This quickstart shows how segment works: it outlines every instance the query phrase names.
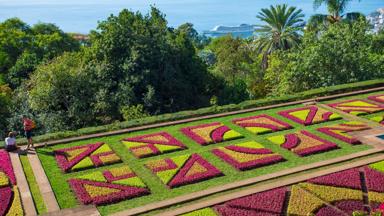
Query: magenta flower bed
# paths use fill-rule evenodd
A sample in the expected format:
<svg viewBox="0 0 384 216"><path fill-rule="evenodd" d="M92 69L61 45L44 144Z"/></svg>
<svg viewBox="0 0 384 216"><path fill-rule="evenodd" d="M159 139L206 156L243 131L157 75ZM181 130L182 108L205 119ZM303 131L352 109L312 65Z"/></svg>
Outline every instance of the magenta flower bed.
<svg viewBox="0 0 384 216"><path fill-rule="evenodd" d="M278 112L278 114L284 117L303 125L310 125L314 124L328 121L332 120L341 119L341 117L336 114L332 112L321 109L315 106L307 106L309 107L304 107L287 110ZM304 120L298 117L293 114L295 112L302 111L306 111L304 110L309 110L309 112L307 116L306 115ZM332 117L332 115L336 116L337 117Z"/></svg>
<svg viewBox="0 0 384 216"><path fill-rule="evenodd" d="M9 208L11 204L12 200L12 192L11 187L7 186L7 187L0 188L0 216L1 216L5 215Z"/></svg>
<svg viewBox="0 0 384 216"><path fill-rule="evenodd" d="M257 211L263 211L278 214L282 214L284 209L284 203L286 198L287 188L278 188L264 192L258 193L245 197L232 200L225 203L225 205L229 206L234 208L249 209Z"/></svg>
<svg viewBox="0 0 384 216"><path fill-rule="evenodd" d="M56 150L54 151L57 162L59 166L64 172L68 172L76 170L86 169L92 167L96 167L116 163L121 161L119 157L111 150L101 152L97 153L98 154L93 153L103 146L109 147L105 144L101 142L96 143L84 145L67 148ZM75 166L78 164L87 159L88 156L90 160L80 166ZM69 157L68 153L76 151L79 151L73 154L76 154L71 158ZM113 158L108 160L104 159L109 157Z"/></svg>
<svg viewBox="0 0 384 216"><path fill-rule="evenodd" d="M186 149L186 146L166 132L161 132L157 133L144 135L128 138L123 139L122 141L127 147L136 157L141 158L158 155L164 153L166 153ZM176 147L174 148L166 148L166 150L162 150L159 146L170 147ZM136 143L140 143L139 145Z"/></svg>
<svg viewBox="0 0 384 216"><path fill-rule="evenodd" d="M91 204L100 205L109 204L123 200L145 195L150 193L148 188L136 174L127 166L123 166L121 167L117 167L102 171L97 171L70 179L68 181L72 189L75 193L79 201L85 204Z"/></svg>
<svg viewBox="0 0 384 216"><path fill-rule="evenodd" d="M354 169L351 169L323 176L308 180L311 183L324 185L338 187L342 187L354 189L358 189L362 190L361 185L360 173L358 168Z"/></svg>
<svg viewBox="0 0 384 216"><path fill-rule="evenodd" d="M4 150L0 150L0 171L4 172L8 177L12 185L16 185L16 179L14 173L14 172L10 158L9 154L8 152Z"/></svg>
<svg viewBox="0 0 384 216"><path fill-rule="evenodd" d="M216 177L218 177L223 175L220 170L219 170L215 167L205 160L200 156L194 153L191 157L168 184L171 188L178 187L184 185L196 183ZM187 174L195 163L199 163L200 165L206 169L206 171L197 173L196 174L188 175Z"/></svg>
<svg viewBox="0 0 384 216"><path fill-rule="evenodd" d="M278 154L273 153L271 150L264 148L249 148L232 145L230 146L217 148L212 150L214 154L234 167L239 170L246 170L264 166L273 164L284 161L286 160ZM248 156L250 158L244 158Z"/></svg>
<svg viewBox="0 0 384 216"><path fill-rule="evenodd" d="M242 135L238 133L226 126L221 123L217 122L214 123L206 124L195 126L188 127L180 129L180 131L190 138L195 141L201 145L206 145L214 143L217 143L225 141L230 140L241 138L243 137ZM232 134L232 135L226 138L224 137L227 132L233 133Z"/></svg>
<svg viewBox="0 0 384 216"><path fill-rule="evenodd" d="M75 179L68 180L70 185L75 192L79 200L84 204L89 204L102 205L109 204L124 200L131 198L145 195L149 194L149 190L145 188L134 187L122 185L103 182L98 182L86 180ZM109 189L114 191L106 195L104 194L98 195L97 189L102 190ZM85 188L91 186L91 189ZM94 192L96 195L91 194Z"/></svg>
<svg viewBox="0 0 384 216"><path fill-rule="evenodd" d="M147 162L146 166L163 181L163 183L172 188L173 188L189 184L192 184L210 179L216 177L223 176L222 172L215 167L199 155L197 154L189 155L184 155L172 158L168 158L157 161ZM164 178L164 173L167 174ZM180 161L186 161L181 163Z"/></svg>
<svg viewBox="0 0 384 216"><path fill-rule="evenodd" d="M382 173L371 168L367 167L365 167L364 170L366 179L366 183L368 191L373 191L377 192L384 193L384 173Z"/></svg>
<svg viewBox="0 0 384 216"><path fill-rule="evenodd" d="M334 207L331 207L327 206L323 207L317 211L316 216L327 216L340 215L340 211L335 210L334 206L348 215L352 215L352 213L358 211L367 213L365 210L364 204L362 201L352 200L346 200L344 201L340 201L333 203L332 203Z"/></svg>
<svg viewBox="0 0 384 216"><path fill-rule="evenodd" d="M367 100L361 99L352 99L354 100L349 100L336 103L328 104L328 106L341 110L341 111L357 115L361 115L371 113L382 111L384 110L384 105L381 105L373 103ZM349 105L353 103L357 105Z"/></svg>
<svg viewBox="0 0 384 216"><path fill-rule="evenodd" d="M264 132L260 132L257 134L262 134L272 132L284 130L293 128L292 127L292 126L287 123L284 122L272 117L268 115L263 114L261 115L253 116L244 118L240 118L232 120L233 123L240 126L244 128L249 128L256 127L269 129Z"/></svg>
<svg viewBox="0 0 384 216"><path fill-rule="evenodd" d="M323 139L307 131L303 130L302 131L294 133L295 134L286 134L285 137L285 142L280 146L295 153L300 156L306 156L327 151L333 150L339 148L336 144L329 141Z"/></svg>
<svg viewBox="0 0 384 216"><path fill-rule="evenodd" d="M335 125L327 126L320 128L317 129L318 131L328 135L335 138L353 145L360 144L362 143L357 139L347 134L349 132L367 130L365 129L370 129L370 127L362 123L360 124L349 124L347 123L349 122Z"/></svg>

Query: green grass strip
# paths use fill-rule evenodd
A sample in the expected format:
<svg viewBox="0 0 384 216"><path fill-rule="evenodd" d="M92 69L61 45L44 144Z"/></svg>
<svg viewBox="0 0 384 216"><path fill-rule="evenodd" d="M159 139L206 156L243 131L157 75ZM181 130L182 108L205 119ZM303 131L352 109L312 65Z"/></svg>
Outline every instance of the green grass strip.
<svg viewBox="0 0 384 216"><path fill-rule="evenodd" d="M20 155L20 160L22 164L25 175L34 201L37 212L39 215L45 213L47 210L41 193L38 185L34 176L32 168L26 155Z"/></svg>

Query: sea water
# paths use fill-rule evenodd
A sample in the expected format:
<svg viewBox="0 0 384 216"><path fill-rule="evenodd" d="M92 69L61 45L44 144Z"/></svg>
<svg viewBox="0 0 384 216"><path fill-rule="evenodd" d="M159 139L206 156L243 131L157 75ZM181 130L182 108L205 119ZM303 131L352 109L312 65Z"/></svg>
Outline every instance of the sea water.
<svg viewBox="0 0 384 216"><path fill-rule="evenodd" d="M211 29L218 25L232 26L236 26L243 23L250 24L255 24L260 23L256 17L257 13L263 8L273 5L286 3L291 6L295 6L302 9L307 18L314 13L324 13L327 9L323 7L315 11L313 7L313 0L230 0L8 0L7 0L0 0L0 22L11 17L19 17L30 25L40 21L54 23L67 32L72 32L87 33L91 30L97 28L97 22L104 20L111 14L116 14L124 8L145 13L149 11L150 5L154 5L165 13L170 26L175 27L187 22L193 23L196 29L200 32ZM377 8L384 7L384 0L355 0L349 3L348 11L357 11L368 14L376 10Z"/></svg>

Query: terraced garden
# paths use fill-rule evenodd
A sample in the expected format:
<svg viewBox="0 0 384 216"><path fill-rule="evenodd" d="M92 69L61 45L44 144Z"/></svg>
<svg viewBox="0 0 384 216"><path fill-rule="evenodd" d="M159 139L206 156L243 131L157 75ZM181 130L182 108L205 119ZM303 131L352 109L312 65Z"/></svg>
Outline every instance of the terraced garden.
<svg viewBox="0 0 384 216"><path fill-rule="evenodd" d="M361 143L358 138L348 133L380 127L384 117L384 92L375 92L304 105L300 104L256 111L144 130L123 134L83 140L69 143L37 148L36 152L49 182L60 209L75 208L82 205L95 205L101 215L122 214L129 215L129 210L161 203L172 199L172 205L163 205L164 209L155 208L140 212L144 214L157 214L181 207L176 200L194 195L192 203L198 203L200 199L216 198L228 192L235 192L244 188L241 182L248 180L247 186L272 179L269 175L276 175L273 179L289 175L306 175L301 173L319 168L318 164L333 165L335 161L345 162L350 155L354 160L353 155L367 156L383 151L367 143ZM370 213L379 208L384 201L384 162L380 162L310 179L300 183L277 188L213 205L187 214L192 215L259 215L305 215L312 213L319 215L343 215L358 211ZM0 162L0 183L2 194L7 192L9 199L1 195L0 215L4 215L8 212L18 210L18 192L10 161ZM49 212L49 208L42 197L40 181L38 176L31 175L31 164L20 157L37 213ZM7 154L2 151L1 160L7 160Z"/></svg>

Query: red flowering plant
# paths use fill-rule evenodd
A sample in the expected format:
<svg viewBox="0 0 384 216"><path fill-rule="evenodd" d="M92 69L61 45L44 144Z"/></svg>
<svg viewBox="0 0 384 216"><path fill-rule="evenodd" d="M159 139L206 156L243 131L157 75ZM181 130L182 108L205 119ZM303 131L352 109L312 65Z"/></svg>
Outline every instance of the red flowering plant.
<svg viewBox="0 0 384 216"><path fill-rule="evenodd" d="M337 114L318 107L316 106L306 106L308 107L303 107L282 111L278 112L281 116L285 117L300 124L306 125L310 125L323 122L341 119L341 116Z"/></svg>
<svg viewBox="0 0 384 216"><path fill-rule="evenodd" d="M361 99L352 99L354 100L350 100L329 104L328 105L328 106L341 110L341 111L355 115L364 115L372 113L379 112L384 110L384 105L376 104L367 100Z"/></svg>
<svg viewBox="0 0 384 216"><path fill-rule="evenodd" d="M219 122L215 122L215 123L206 124L195 126L188 127L180 129L182 133L183 133L187 136L201 145L206 145L214 143L217 143L230 140L241 138L243 137L242 135Z"/></svg>
<svg viewBox="0 0 384 216"><path fill-rule="evenodd" d="M256 134L262 134L274 132L289 129L293 128L292 127L292 126L284 122L272 117L268 115L262 114L263 115L252 116L250 117L240 118L232 120L233 123L244 128L249 131Z"/></svg>
<svg viewBox="0 0 384 216"><path fill-rule="evenodd" d="M117 163L122 160L112 151L108 145L101 142L97 143L84 145L61 149L54 151L57 162L61 169L65 172L81 170L93 167L98 167L109 164Z"/></svg>
<svg viewBox="0 0 384 216"><path fill-rule="evenodd" d="M102 205L114 203L120 201L137 197L149 194L150 192L146 185L142 181L128 166L123 166L102 171L94 172L73 178L68 180L69 184L79 200L84 204L89 204Z"/></svg>
<svg viewBox="0 0 384 216"><path fill-rule="evenodd" d="M154 174L159 177L162 182L171 188L177 187L185 185L199 182L223 175L220 170L219 170L199 155L197 154L190 155L185 155L169 158L146 162L146 167L150 169Z"/></svg>
<svg viewBox="0 0 384 216"><path fill-rule="evenodd" d="M282 156L278 154L273 152L257 142L252 141L250 142L241 143L224 147L220 147L212 150L212 152L223 160L240 170L246 170L250 169L264 166L273 164L286 160Z"/></svg>
<svg viewBox="0 0 384 216"><path fill-rule="evenodd" d="M166 132L161 132L157 133L132 137L123 139L122 142L136 157L141 158L153 156L165 153L186 149L186 146Z"/></svg>
<svg viewBox="0 0 384 216"><path fill-rule="evenodd" d="M355 131L360 131L370 129L370 127L365 124L361 122L355 121L349 121L351 122L346 122L339 124L322 127L317 129L318 131L338 139L347 143L355 145L358 144L362 144L359 140L352 136L347 133Z"/></svg>
<svg viewBox="0 0 384 216"><path fill-rule="evenodd" d="M267 139L274 143L279 145L284 148L293 152L300 156L306 156L327 151L339 148L336 144L329 141L323 139L307 131L303 130L297 132L284 135L270 137Z"/></svg>

